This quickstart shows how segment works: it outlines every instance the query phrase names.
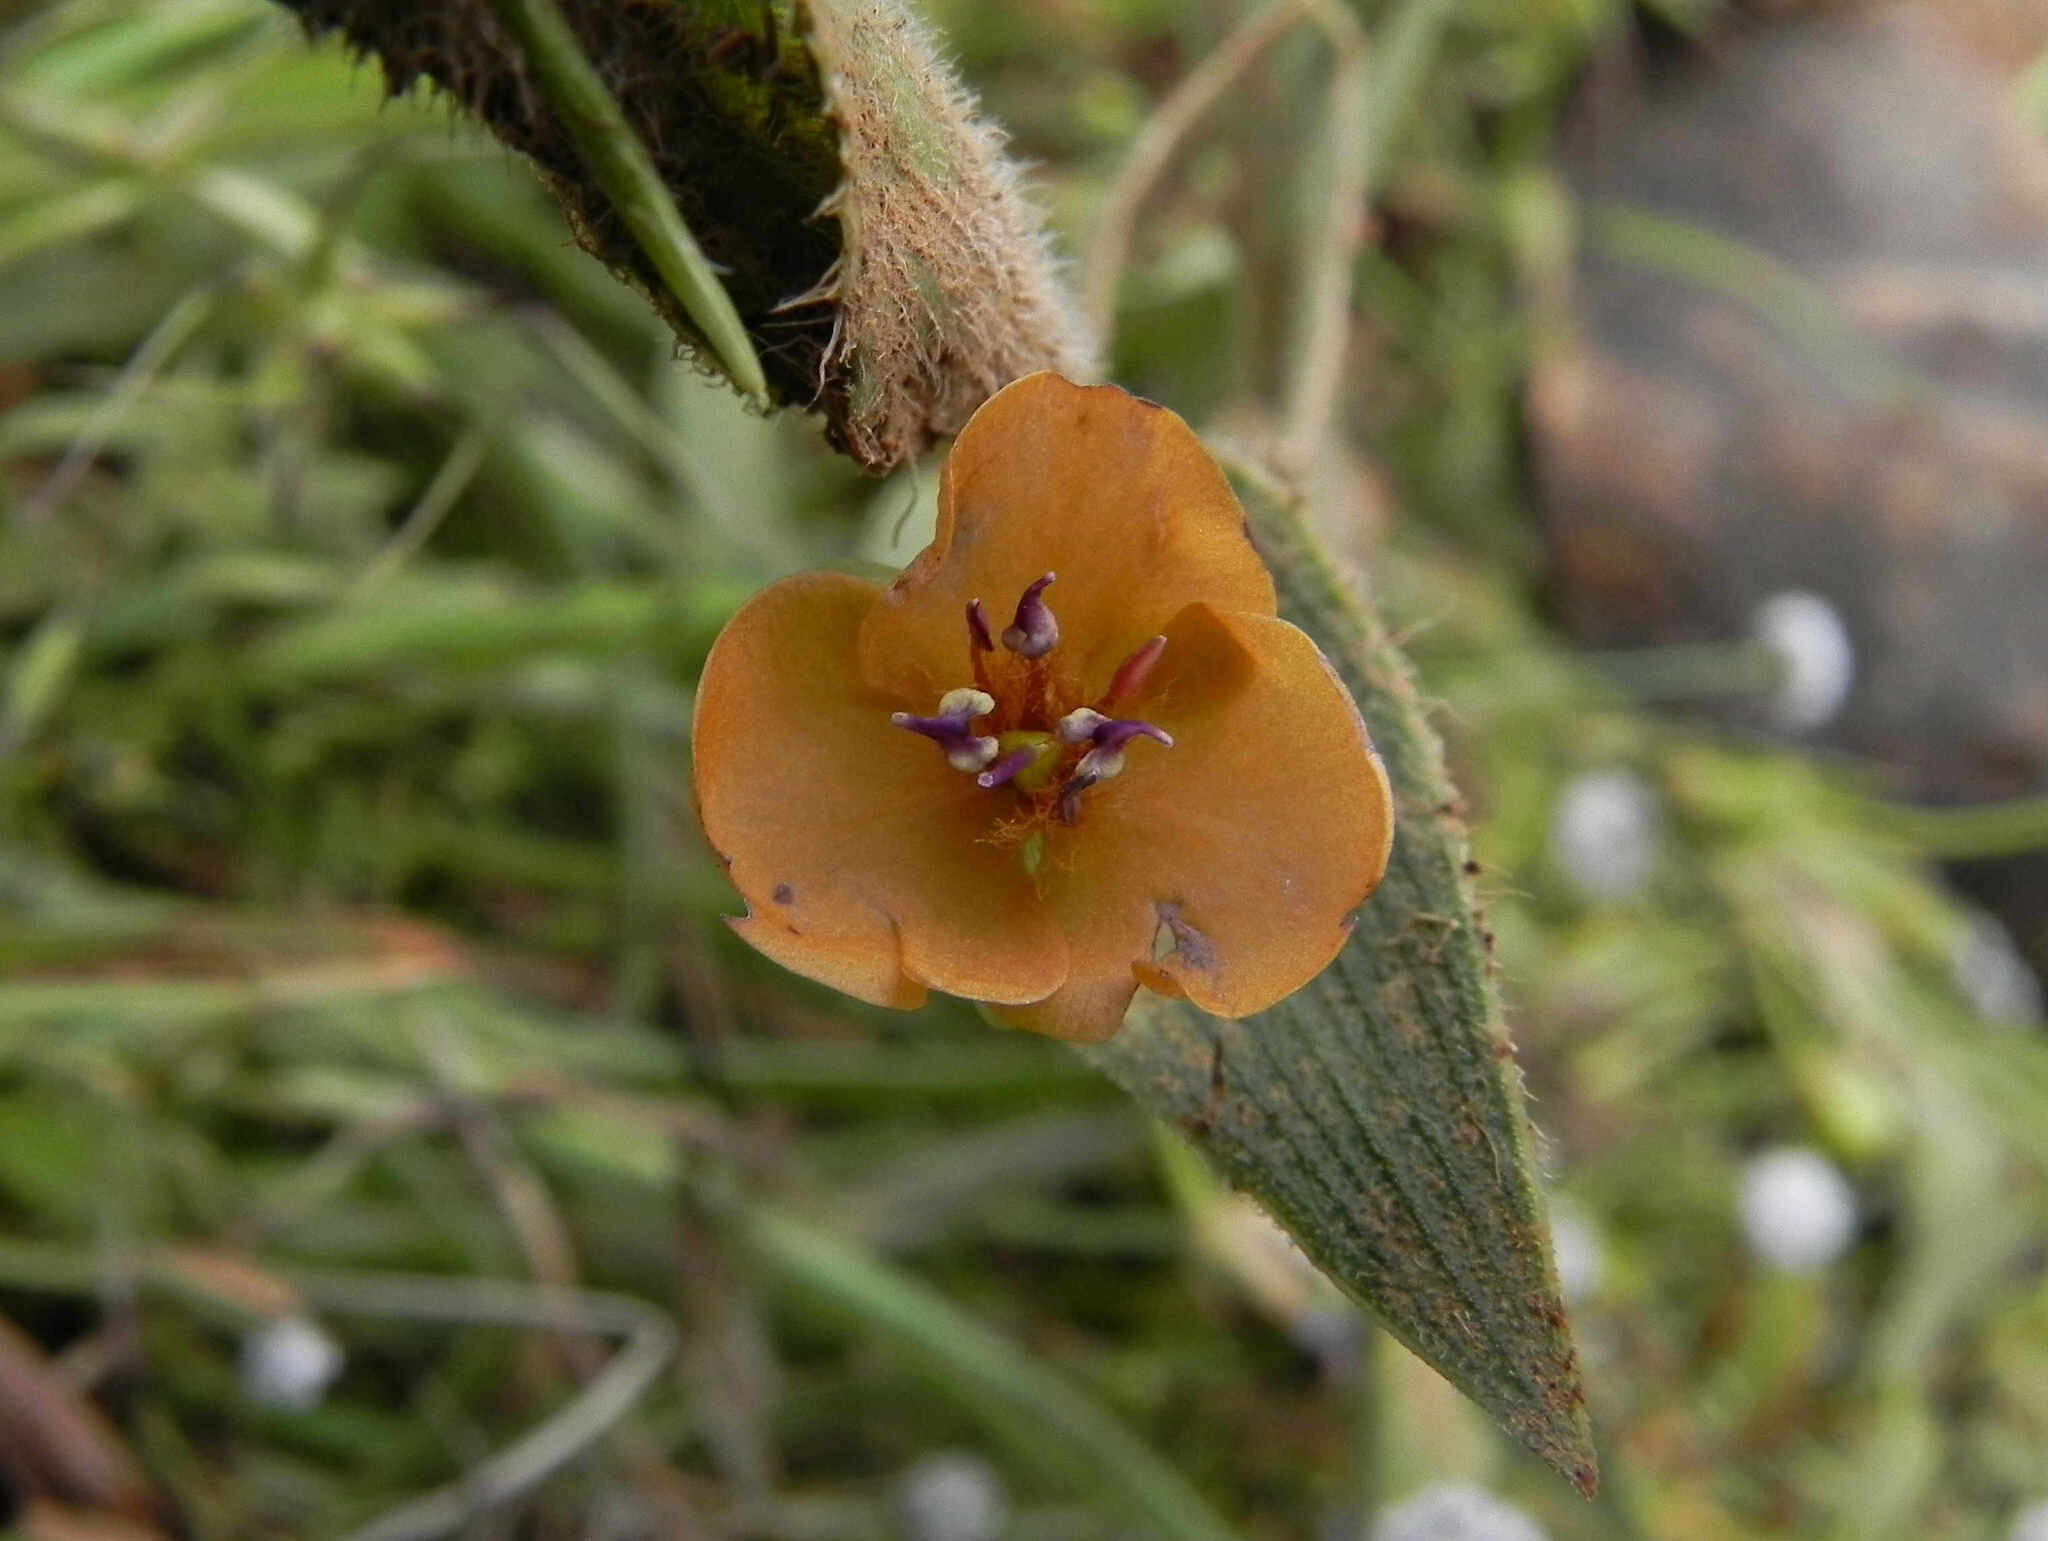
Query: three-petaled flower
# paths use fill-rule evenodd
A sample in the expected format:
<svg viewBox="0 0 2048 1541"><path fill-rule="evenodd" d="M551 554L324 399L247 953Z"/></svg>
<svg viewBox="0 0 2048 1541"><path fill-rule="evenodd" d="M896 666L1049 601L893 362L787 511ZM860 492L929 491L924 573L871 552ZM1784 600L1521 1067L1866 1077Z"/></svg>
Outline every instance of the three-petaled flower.
<svg viewBox="0 0 2048 1541"><path fill-rule="evenodd" d="M935 989L982 1003L1000 1020L1067 1039L1100 1040L1115 1032L1139 984L1232 1018L1264 1009L1309 980L1333 958L1386 865L1392 828L1388 783L1353 702L1309 637L1275 616L1275 590L1222 473L1178 416L1124 392L1036 374L999 391L967 424L942 471L936 538L889 587L822 572L777 582L744 606L716 640L700 680L694 728L695 786L704 828L750 911L735 928L771 959L869 1002L909 1008Z"/></svg>

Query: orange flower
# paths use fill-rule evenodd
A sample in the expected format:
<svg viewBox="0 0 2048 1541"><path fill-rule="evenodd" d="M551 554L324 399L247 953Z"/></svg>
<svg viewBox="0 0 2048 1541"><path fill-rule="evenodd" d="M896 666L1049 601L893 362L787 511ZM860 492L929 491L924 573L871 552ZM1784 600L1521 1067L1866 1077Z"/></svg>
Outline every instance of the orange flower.
<svg viewBox="0 0 2048 1541"><path fill-rule="evenodd" d="M999 1020L1067 1039L1100 1040L1114 1034L1139 983L1231 1018L1269 1007L1328 964L1385 867L1392 829L1388 782L1352 701L1308 636L1274 616L1275 592L1224 476L1177 415L1126 393L1037 373L999 392L967 423L943 468L936 538L887 589L846 575L804 574L767 588L732 619L709 653L693 725L696 791L704 827L750 911L735 928L771 959L869 1002L911 1008L934 989L984 1003Z"/></svg>

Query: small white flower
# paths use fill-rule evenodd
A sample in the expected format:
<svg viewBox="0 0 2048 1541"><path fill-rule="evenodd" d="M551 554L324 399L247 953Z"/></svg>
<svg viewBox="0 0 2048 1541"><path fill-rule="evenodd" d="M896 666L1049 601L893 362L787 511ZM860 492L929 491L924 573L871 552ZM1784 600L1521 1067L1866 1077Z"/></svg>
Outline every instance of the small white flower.
<svg viewBox="0 0 2048 1541"><path fill-rule="evenodd" d="M1953 951L1950 962L1955 984L1979 1015L1990 1021L2029 1026L2043 1022L2044 1012L2043 986L2015 945L2007 928L1991 915L1980 912L1973 915Z"/></svg>
<svg viewBox="0 0 2048 1541"><path fill-rule="evenodd" d="M344 1364L344 1352L339 1343L312 1320L298 1315L273 1319L244 1336L240 1357L240 1378L243 1397L256 1405L294 1412L305 1412L317 1407Z"/></svg>
<svg viewBox="0 0 2048 1541"><path fill-rule="evenodd" d="M1597 1294L1605 1276L1607 1261L1604 1240L1594 1224L1574 1207L1554 1201L1550 1208L1550 1223L1555 1260L1561 1292L1567 1302L1579 1302Z"/></svg>
<svg viewBox="0 0 2048 1541"><path fill-rule="evenodd" d="M1850 1182L1826 1156L1806 1147L1783 1147L1752 1158L1742 1171L1738 1208L1741 1225L1752 1250L1767 1265L1788 1273L1815 1273L1840 1257L1854 1238L1857 1222L1857 1199Z"/></svg>
<svg viewBox="0 0 2048 1541"><path fill-rule="evenodd" d="M1428 1488L1380 1514L1370 1533L1369 1541L1549 1541L1546 1532L1531 1517L1476 1487L1465 1484L1445 1484Z"/></svg>
<svg viewBox="0 0 2048 1541"><path fill-rule="evenodd" d="M1636 773L1625 768L1611 768L1579 774L1564 786L1554 810L1549 834L1552 861L1586 898L1597 901L1620 900L1641 887L1651 872L1656 852L1657 810L1653 792Z"/></svg>
<svg viewBox="0 0 2048 1541"><path fill-rule="evenodd" d="M966 1452L948 1451L929 1456L910 1466L901 1479L897 1503L903 1541L994 1541L1007 1524L1007 1503L997 1474L985 1460Z"/></svg>
<svg viewBox="0 0 2048 1541"><path fill-rule="evenodd" d="M1806 591L1786 591L1769 597L1752 613L1752 636L1778 657L1783 672L1772 700L1772 711L1781 727L1799 732L1820 727L1836 716L1850 693L1857 672L1854 643L1834 606L1820 596Z"/></svg>
<svg viewBox="0 0 2048 1541"><path fill-rule="evenodd" d="M2008 1541L2048 1541L2048 1498L2038 1501L2019 1511L2013 1517L2008 1535Z"/></svg>

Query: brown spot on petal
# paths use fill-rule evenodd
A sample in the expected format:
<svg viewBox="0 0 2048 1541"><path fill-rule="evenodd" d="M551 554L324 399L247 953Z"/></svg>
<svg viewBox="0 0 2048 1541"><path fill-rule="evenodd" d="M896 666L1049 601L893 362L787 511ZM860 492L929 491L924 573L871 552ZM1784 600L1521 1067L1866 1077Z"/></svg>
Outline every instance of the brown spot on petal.
<svg viewBox="0 0 2048 1541"><path fill-rule="evenodd" d="M1160 902L1155 905L1160 924L1160 935L1155 937L1154 962L1170 954L1177 954L1186 967L1205 973L1213 973L1217 965L1215 949L1209 938L1182 918L1182 905L1172 902Z"/></svg>
<svg viewBox="0 0 2048 1541"><path fill-rule="evenodd" d="M788 882L776 884L772 892L772 898L776 904L786 906L794 904L796 896L795 890Z"/></svg>

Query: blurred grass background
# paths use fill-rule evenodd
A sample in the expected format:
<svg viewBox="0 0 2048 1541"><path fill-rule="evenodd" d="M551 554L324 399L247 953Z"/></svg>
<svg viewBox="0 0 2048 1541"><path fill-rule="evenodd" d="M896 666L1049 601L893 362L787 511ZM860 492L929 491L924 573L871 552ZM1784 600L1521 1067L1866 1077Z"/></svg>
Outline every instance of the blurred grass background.
<svg viewBox="0 0 2048 1541"><path fill-rule="evenodd" d="M1329 524L1418 658L1471 806L1512 1015L1548 1154L1609 1489L1590 1507L1497 1438L1426 1370L1369 1334L1206 1176L1057 1045L992 1033L943 1003L910 1018L849 1006L754 959L716 921L732 903L690 826L687 763L691 680L721 620L769 577L913 551L932 473L861 480L799 418L758 419L692 373L642 303L573 248L531 173L424 95L384 104L376 77L255 0L58 0L14 9L0 31L0 1324L0 1479L19 1535L344 1536L487 1464L536 1425L557 1439L533 1486L469 1534L805 1538L1357 1537L1435 1483L1484 1486L1569 1538L2000 1537L2048 1491L2048 1046L2010 947L1942 888L1924 829L1873 802L1863 770L1646 706L1563 640L1545 603L1519 392L1569 279L1575 215L1549 154L1588 65L1631 29L1678 42L1721 21L1705 5L1415 0L1360 10L1395 71L1347 416L1360 455L1318 469ZM1148 212L1119 295L1116 377L1201 421L1253 432L1293 350L1295 256L1325 180L1315 110L1324 52L1304 29L1201 127ZM1018 8L949 0L931 10L1078 248L1147 113L1242 16L1234 4L1106 0ZM577 1422L577 1388L607 1388L608 1332L677 1355L629 1405ZM1760 1153L1807 1147L1841 1177L1771 1196ZM642 1302L581 1332L536 1330L585 1289ZM273 1324L305 1316L331 1356L280 1349Z"/></svg>

